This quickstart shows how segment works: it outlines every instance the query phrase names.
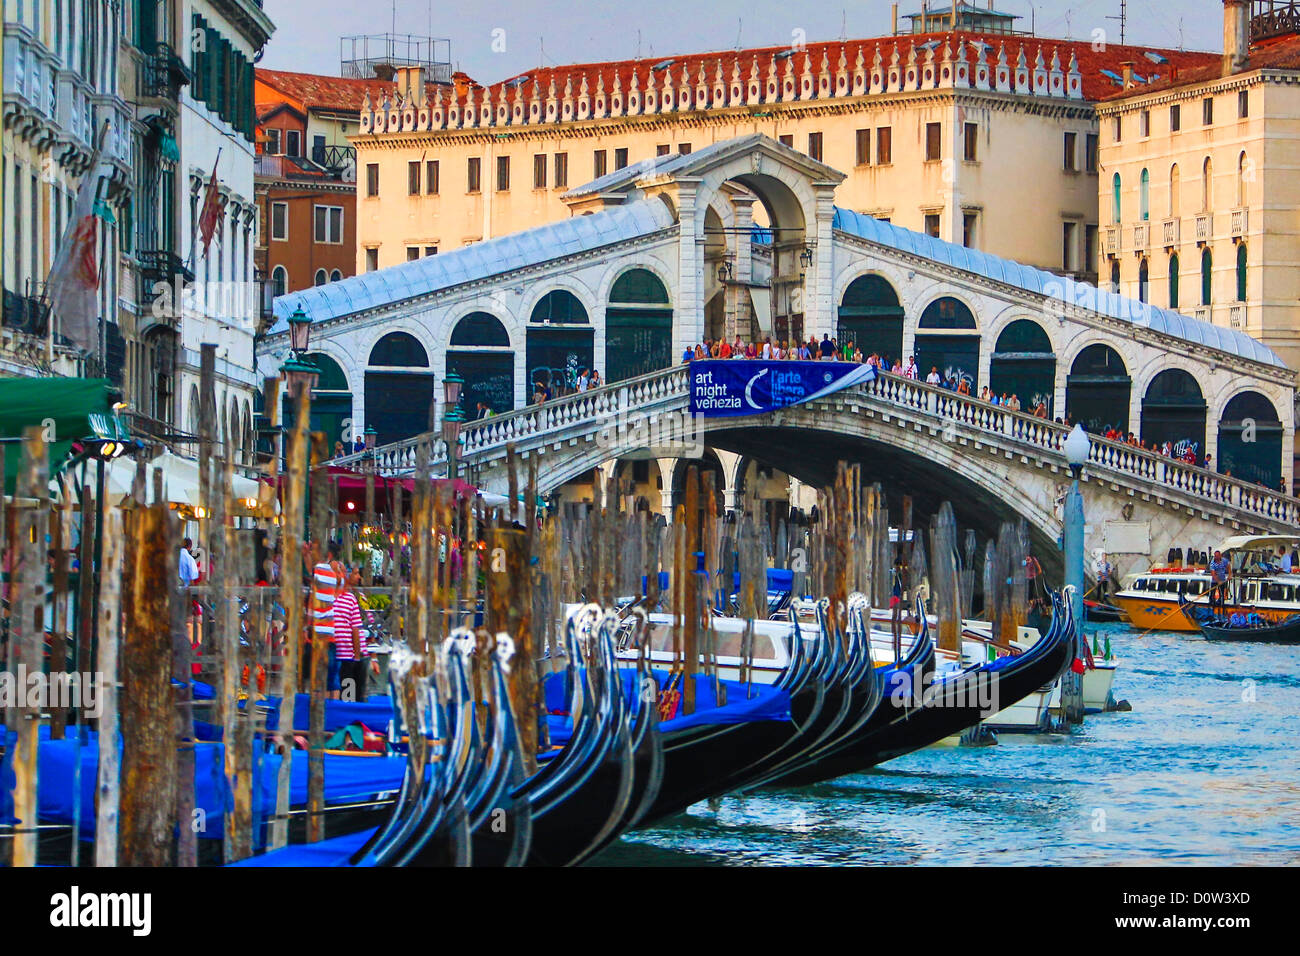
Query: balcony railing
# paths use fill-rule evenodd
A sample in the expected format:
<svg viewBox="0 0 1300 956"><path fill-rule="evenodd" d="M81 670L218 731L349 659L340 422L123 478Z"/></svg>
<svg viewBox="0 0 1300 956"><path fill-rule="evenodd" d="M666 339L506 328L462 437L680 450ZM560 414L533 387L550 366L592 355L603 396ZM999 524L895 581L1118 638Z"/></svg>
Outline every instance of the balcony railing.
<svg viewBox="0 0 1300 956"><path fill-rule="evenodd" d="M1231 236L1234 238L1240 238L1245 236L1249 229L1249 211L1247 207L1239 207L1231 211L1230 219L1231 225Z"/></svg>
<svg viewBox="0 0 1300 956"><path fill-rule="evenodd" d="M1195 239L1198 244L1203 244L1210 241L1213 236L1213 216L1210 212L1195 216Z"/></svg>
<svg viewBox="0 0 1300 956"><path fill-rule="evenodd" d="M1104 237L1105 254L1108 256L1118 256L1120 249L1120 227L1116 225L1105 226Z"/></svg>
<svg viewBox="0 0 1300 956"><path fill-rule="evenodd" d="M19 295L5 288L3 292L3 310L2 321L3 327L41 337L46 334L50 306L39 297Z"/></svg>
<svg viewBox="0 0 1300 956"><path fill-rule="evenodd" d="M323 145L313 147L310 159L331 175L339 177L343 182L355 182L356 164L356 148L349 145Z"/></svg>
<svg viewBox="0 0 1300 956"><path fill-rule="evenodd" d="M1134 226L1133 235L1134 250L1138 253L1143 253L1148 249L1150 229L1149 222L1138 223Z"/></svg>
<svg viewBox="0 0 1300 956"><path fill-rule="evenodd" d="M169 250L143 250L138 254L141 265L141 274L146 290L151 290L153 285L158 282L174 282L178 277L185 282L193 282L194 274L178 256Z"/></svg>
<svg viewBox="0 0 1300 956"><path fill-rule="evenodd" d="M1163 245L1167 247L1173 247L1178 245L1180 240L1180 218L1171 218L1163 221L1162 228Z"/></svg>
<svg viewBox="0 0 1300 956"><path fill-rule="evenodd" d="M1230 306L1229 311L1230 327L1234 329L1244 329L1246 317L1246 309L1245 305L1240 303Z"/></svg>
<svg viewBox="0 0 1300 956"><path fill-rule="evenodd" d="M144 96L167 99L173 101L178 100L180 87L191 82L192 74L184 62L174 52L170 46L164 43L157 43L154 50L142 63L142 92Z"/></svg>
<svg viewBox="0 0 1300 956"><path fill-rule="evenodd" d="M1300 33L1300 6L1293 0L1266 0L1255 0L1249 27L1251 43L1272 37Z"/></svg>

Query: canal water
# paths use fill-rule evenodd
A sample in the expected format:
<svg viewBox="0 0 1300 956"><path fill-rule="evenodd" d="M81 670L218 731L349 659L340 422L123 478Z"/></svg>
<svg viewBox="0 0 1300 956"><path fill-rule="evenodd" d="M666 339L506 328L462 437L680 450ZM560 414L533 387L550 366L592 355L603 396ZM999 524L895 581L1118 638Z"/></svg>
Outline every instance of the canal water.
<svg viewBox="0 0 1300 956"><path fill-rule="evenodd" d="M1208 643L1198 634L1152 633L1142 637L1124 625L1087 625L1087 632L1108 636L1120 664L1113 693L1131 703L1134 711L1090 716L1073 735L1002 735L996 747L933 747L889 762L870 771L813 787L726 797L710 805L702 803L662 825L629 834L594 861L599 865L728 865L953 864L1037 865L1048 864L1295 864L1300 855L1300 647Z"/></svg>

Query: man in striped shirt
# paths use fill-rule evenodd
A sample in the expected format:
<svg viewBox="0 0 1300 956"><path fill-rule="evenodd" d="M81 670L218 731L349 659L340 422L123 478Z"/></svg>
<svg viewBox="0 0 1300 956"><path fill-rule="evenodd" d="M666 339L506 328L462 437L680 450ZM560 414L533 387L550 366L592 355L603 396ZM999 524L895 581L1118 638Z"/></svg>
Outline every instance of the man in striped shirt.
<svg viewBox="0 0 1300 956"><path fill-rule="evenodd" d="M342 699L350 701L361 702L366 700L367 664L363 633L363 624L355 589L361 584L361 572L355 568L346 573L343 587L335 599L333 614L334 630L334 645L340 665Z"/></svg>
<svg viewBox="0 0 1300 956"><path fill-rule="evenodd" d="M342 546L337 542L332 540L328 545L328 559L317 563L313 566L310 611L312 626L312 654L323 653L328 655L327 690L329 699L338 699L340 686L339 661L334 644L334 606L343 582L342 566L339 559Z"/></svg>

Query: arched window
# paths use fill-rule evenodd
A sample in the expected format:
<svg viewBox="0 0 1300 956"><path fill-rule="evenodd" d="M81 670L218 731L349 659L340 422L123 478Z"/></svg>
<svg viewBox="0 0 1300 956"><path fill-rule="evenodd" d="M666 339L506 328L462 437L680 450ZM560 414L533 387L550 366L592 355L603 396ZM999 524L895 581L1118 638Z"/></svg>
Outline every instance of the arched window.
<svg viewBox="0 0 1300 956"><path fill-rule="evenodd" d="M1150 445L1158 447L1168 440L1180 456L1191 450L1201 459L1204 453L1206 414L1206 404L1199 384L1189 372L1180 368L1170 368L1162 371L1153 378L1142 400L1140 437Z"/></svg>
<svg viewBox="0 0 1300 956"><path fill-rule="evenodd" d="M966 304L953 297L944 296L929 304L923 312L919 322L914 346L917 363L923 378L927 377L933 368L947 384L953 379L967 382L973 394L979 389L978 372L981 340L976 332L977 324L974 315Z"/></svg>
<svg viewBox="0 0 1300 956"><path fill-rule="evenodd" d="M1179 165L1175 164L1171 167L1170 178L1170 191L1168 217L1174 218L1180 215L1180 194L1181 186Z"/></svg>
<svg viewBox="0 0 1300 956"><path fill-rule="evenodd" d="M1112 259L1110 271L1110 291L1115 294L1119 294L1121 278L1120 273L1120 265L1117 259Z"/></svg>
<svg viewBox="0 0 1300 956"><path fill-rule="evenodd" d="M897 294L888 281L877 275L864 275L854 280L846 290L839 309L837 342L851 341L867 356L874 353L893 361L902 362L904 314Z"/></svg>
<svg viewBox="0 0 1300 956"><path fill-rule="evenodd" d="M336 360L321 351L307 354L307 358L318 370L318 376L311 394L310 421L310 432L322 432L326 435L328 451L332 455L336 441L344 440L349 431L359 432L360 428L350 430L346 427L352 416L353 398L345 372ZM291 421L291 406L286 403L283 415L284 421Z"/></svg>
<svg viewBox="0 0 1300 956"><path fill-rule="evenodd" d="M430 367L426 351L419 341L411 334L404 332L391 332L382 337L371 350L368 364L372 366L391 367Z"/></svg>
<svg viewBox="0 0 1300 956"><path fill-rule="evenodd" d="M1239 156L1237 174L1236 197L1236 206L1242 206L1246 205L1246 186L1249 164L1247 154L1243 151Z"/></svg>
<svg viewBox="0 0 1300 956"><path fill-rule="evenodd" d="M315 274L314 281L314 286L322 286L328 282L328 277L326 271L323 269L318 269Z"/></svg>
<svg viewBox="0 0 1300 956"><path fill-rule="evenodd" d="M449 344L453 347L472 346L500 346L509 347L510 343L509 336L503 323L496 317L487 312L472 312L459 320L452 333Z"/></svg>
<svg viewBox="0 0 1300 956"><path fill-rule="evenodd" d="M1140 178L1140 217L1142 221L1148 221L1150 217L1149 212L1149 192L1150 178L1148 169L1143 169Z"/></svg>
<svg viewBox="0 0 1300 956"><path fill-rule="evenodd" d="M646 269L634 268L623 273L613 284L606 310L605 381L610 383L649 373L673 364L672 333L673 317L667 287L654 273Z"/></svg>
<svg viewBox="0 0 1300 956"><path fill-rule="evenodd" d="M1122 210L1121 199L1122 181L1119 173L1115 173L1112 182L1112 203L1113 217L1112 221L1117 224L1121 222Z"/></svg>
<svg viewBox="0 0 1300 956"><path fill-rule="evenodd" d="M1271 489L1278 489L1282 475L1281 465L1283 429L1276 410L1268 398L1258 392L1246 391L1235 396L1226 405L1218 423L1218 445L1216 469L1233 477L1255 482Z"/></svg>
<svg viewBox="0 0 1300 956"><path fill-rule="evenodd" d="M1053 415L1056 361L1050 338L1038 323L1029 319L1018 319L1010 323L999 335L990 362L989 386L996 395L1015 395L1022 409L1027 412L1034 411L1040 403L1045 407L1049 416Z"/></svg>
<svg viewBox="0 0 1300 956"><path fill-rule="evenodd" d="M459 374L464 381L459 406L471 421L483 416L489 408L494 413L509 412L515 407L514 356L508 332L501 320L487 312L477 311L466 315L458 321L452 332L446 357L447 370Z"/></svg>
<svg viewBox="0 0 1300 956"><path fill-rule="evenodd" d="M1140 261L1138 280L1138 297L1140 302L1146 303L1148 299L1149 260L1145 258Z"/></svg>
<svg viewBox="0 0 1300 956"><path fill-rule="evenodd" d="M1122 433L1127 431L1131 382L1123 360L1115 349L1103 344L1093 344L1082 350L1072 364L1066 382L1066 415L1094 434L1104 434L1107 429L1116 429Z"/></svg>
<svg viewBox="0 0 1300 956"><path fill-rule="evenodd" d="M1212 162L1210 158L1206 157L1203 163L1202 190L1202 212L1208 212L1212 210L1213 206L1213 188L1212 183L1213 177Z"/></svg>
<svg viewBox="0 0 1300 956"><path fill-rule="evenodd" d="M1208 247L1203 251L1201 263L1201 304L1205 306L1211 305L1212 299L1212 254Z"/></svg>
<svg viewBox="0 0 1300 956"><path fill-rule="evenodd" d="M331 272L330 277L330 282L336 282L341 280L342 276L341 271L336 269Z"/></svg>
<svg viewBox="0 0 1300 956"><path fill-rule="evenodd" d="M588 323L589 319L586 310L576 296L566 290L553 290L542 297L532 311L530 322L537 324L567 324Z"/></svg>
<svg viewBox="0 0 1300 956"><path fill-rule="evenodd" d="M275 297L287 293L288 277L287 270L281 265L276 265L272 271L272 283Z"/></svg>
<svg viewBox="0 0 1300 956"><path fill-rule="evenodd" d="M1245 302L1247 297L1247 245L1243 242L1238 244L1236 268L1236 296L1238 302Z"/></svg>
<svg viewBox="0 0 1300 956"><path fill-rule="evenodd" d="M1171 254L1169 261L1169 309L1176 310L1179 306L1179 258L1177 254Z"/></svg>
<svg viewBox="0 0 1300 956"><path fill-rule="evenodd" d="M931 303L923 312L919 324L921 329L952 329L973 330L978 327L970 308L959 300L952 297L943 297Z"/></svg>

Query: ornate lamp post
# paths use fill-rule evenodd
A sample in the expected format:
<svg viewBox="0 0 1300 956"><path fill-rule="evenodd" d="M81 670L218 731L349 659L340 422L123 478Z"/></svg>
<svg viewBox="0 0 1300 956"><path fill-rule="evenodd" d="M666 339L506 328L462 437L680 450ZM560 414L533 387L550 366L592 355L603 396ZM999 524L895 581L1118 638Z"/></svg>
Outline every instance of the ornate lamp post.
<svg viewBox="0 0 1300 956"><path fill-rule="evenodd" d="M1081 425L1076 424L1065 442L1064 450L1072 475L1071 487L1064 502L1063 543L1066 585L1074 588L1069 598L1075 627L1074 657L1078 656L1078 644L1083 638L1084 610L1084 547L1085 515L1079 480L1083 467L1088 461L1091 443ZM1082 720L1082 676L1070 669L1063 678L1062 703L1067 721L1074 723Z"/></svg>
<svg viewBox="0 0 1300 956"><path fill-rule="evenodd" d="M308 352L311 328L311 321L300 305L288 319L291 347L296 356L300 356Z"/></svg>
<svg viewBox="0 0 1300 956"><path fill-rule="evenodd" d="M442 423L442 436L447 447L448 477L453 480L457 477L457 455L460 431L463 421L463 416L459 409L453 407L448 411L444 412Z"/></svg>

